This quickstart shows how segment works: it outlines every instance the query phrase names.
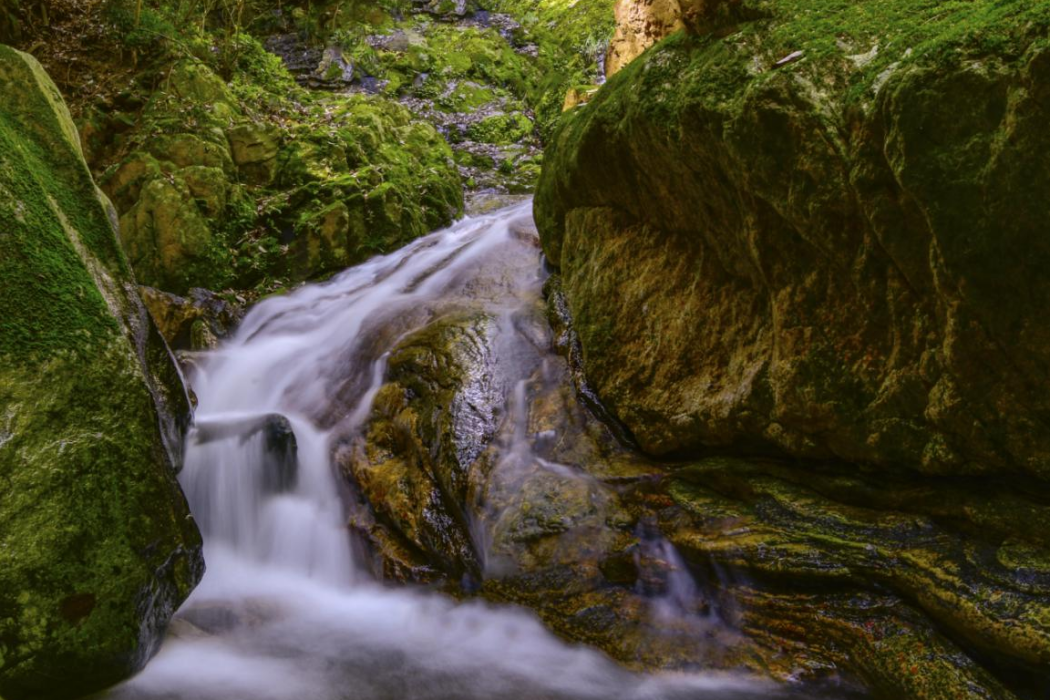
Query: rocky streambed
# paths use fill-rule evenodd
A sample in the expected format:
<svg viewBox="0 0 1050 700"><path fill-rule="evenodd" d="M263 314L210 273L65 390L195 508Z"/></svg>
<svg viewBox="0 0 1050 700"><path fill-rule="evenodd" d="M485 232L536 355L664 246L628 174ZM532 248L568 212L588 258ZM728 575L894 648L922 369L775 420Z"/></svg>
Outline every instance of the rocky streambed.
<svg viewBox="0 0 1050 700"><path fill-rule="evenodd" d="M226 420L232 427L198 447L190 437L189 466L181 479L203 528L211 573L178 616L164 650L143 675L113 694L114 698L211 697L206 690L176 680L184 665L212 647L226 660L209 666L210 682L258 694L258 680L244 680L230 659L260 663L273 653L327 666L320 682L292 672L286 689L309 687L316 697L345 697L333 685L359 685L365 665L385 669L367 687L380 698L393 684L409 697L504 697L489 676L467 682L462 658L443 656L450 669L437 681L417 654L438 654L428 643L474 650L473 634L526 655L518 682L540 697L584 697L609 692L608 678L648 697L775 697L783 694L828 697L1035 698L1045 688L1044 615L1050 590L1039 548L1007 536L1025 523L1046 522L1050 507L1030 490L971 480L954 481L760 458L716 457L657 461L640 453L629 434L598 402L581 369L582 353L559 281L544 269L528 203L460 223L398 252L253 308L232 338L214 352L189 356L201 431ZM584 681L553 660L561 644L516 614L475 607L477 599L526 606L561 638L599 648L631 670L658 675L627 676L580 650ZM287 415L298 445L297 479L265 476L280 464L244 415ZM433 594L381 591L375 581L426 585L462 601L462 609ZM385 639L362 660L364 639L352 629ZM318 616L336 615L319 627L330 648L311 641ZM400 621L375 622L370 605ZM511 674L502 657L485 662Z"/></svg>
<svg viewBox="0 0 1050 700"><path fill-rule="evenodd" d="M205 538L208 574L177 615L158 657L137 678L106 694L105 698L289 698L300 692L316 698L402 697L407 698L535 697L742 698L789 697L795 688L772 685L763 669L765 652L737 633L661 531L647 499L658 498L661 469L638 458L579 402L568 362L555 352L542 291L545 278L529 203L465 221L335 277L257 305L218 350L192 356L189 382L199 401L181 480ZM568 646L521 612L466 601L471 597L530 606L566 640L585 642L609 652L639 673L618 667L591 649ZM381 582L428 584L462 601L416 587L382 588ZM688 671L674 675L652 674L660 669Z"/></svg>

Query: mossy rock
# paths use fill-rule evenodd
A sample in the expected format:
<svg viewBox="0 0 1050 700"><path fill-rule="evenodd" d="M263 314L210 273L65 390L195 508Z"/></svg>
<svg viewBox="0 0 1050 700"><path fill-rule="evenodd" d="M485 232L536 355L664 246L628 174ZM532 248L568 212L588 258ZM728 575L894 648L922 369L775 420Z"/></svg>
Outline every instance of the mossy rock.
<svg viewBox="0 0 1050 700"><path fill-rule="evenodd" d="M126 213L138 200L144 185L160 175L164 171L162 165L149 153L137 151L121 162L109 168L100 181L102 189L112 201L120 214Z"/></svg>
<svg viewBox="0 0 1050 700"><path fill-rule="evenodd" d="M248 184L266 186L272 184L276 175L278 154L281 143L281 130L271 125L257 124L240 124L227 130L226 135L229 141L233 161Z"/></svg>
<svg viewBox="0 0 1050 700"><path fill-rule="evenodd" d="M650 453L662 455L717 446L912 468L929 474L1050 476L1050 398L1042 389L1050 367L1050 327L1041 321L1050 293L1043 271L1050 263L1050 247L1042 233L1050 205L1039 193L1050 183L1050 133L1041 125L1050 113L1050 55L1045 40L1050 11L1045 4L814 3L807 0L775 0L730 33L672 35L612 78L585 108L567 111L549 151L537 192L536 211L548 259L562 271L593 388Z"/></svg>
<svg viewBox="0 0 1050 700"><path fill-rule="evenodd" d="M229 147L223 138L222 143L216 143L194 134L181 133L177 134L161 136L151 140L147 145L147 149L159 162L172 164L176 169L195 166L219 168L231 176L235 170Z"/></svg>
<svg viewBox="0 0 1050 700"><path fill-rule="evenodd" d="M174 476L173 462L190 409L169 352L148 320L116 238L111 207L90 178L70 116L55 87L34 58L0 46L0 166L0 212L7 225L0 237L0 288L7 303L0 344L0 475L0 692L10 700L78 697L123 679L141 668L158 646L169 618L202 576L201 539Z"/></svg>
<svg viewBox="0 0 1050 700"><path fill-rule="evenodd" d="M229 274L223 258L224 254L213 234L205 212L198 203L191 185L178 174L154 179L144 186L137 202L120 220L122 244L138 277L143 283L177 293L184 293L191 287L221 287L221 283ZM210 168L191 169L189 177L203 194L215 184L215 178L210 178ZM206 211L209 205L206 197L202 202ZM217 192L212 192L212 200L219 196Z"/></svg>
<svg viewBox="0 0 1050 700"><path fill-rule="evenodd" d="M165 88L175 97L185 103L205 107L221 123L240 117L241 111L225 82L205 65L195 61L183 61L176 64L170 71Z"/></svg>
<svg viewBox="0 0 1050 700"><path fill-rule="evenodd" d="M532 121L524 113L516 112L509 114L495 114L470 125L467 130L467 137L473 141L498 145L511 145L530 140L534 133L535 127Z"/></svg>

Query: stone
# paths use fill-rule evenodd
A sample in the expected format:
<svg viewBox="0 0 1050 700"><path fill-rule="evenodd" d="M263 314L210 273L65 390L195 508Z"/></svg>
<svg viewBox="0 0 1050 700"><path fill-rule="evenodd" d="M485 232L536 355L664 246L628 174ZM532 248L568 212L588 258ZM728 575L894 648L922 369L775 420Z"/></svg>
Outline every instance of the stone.
<svg viewBox="0 0 1050 700"><path fill-rule="evenodd" d="M241 124L227 130L226 135L229 141L233 161L246 182L251 185L268 186L272 184L275 178L277 169L277 158L281 143L281 131L272 125L252 124Z"/></svg>
<svg viewBox="0 0 1050 700"><path fill-rule="evenodd" d="M175 168L182 168L197 166L220 168L224 173L232 175L234 171L234 165L229 148L224 138L221 144L194 134L184 133L161 136L147 142L147 149L158 161L171 163Z"/></svg>
<svg viewBox="0 0 1050 700"><path fill-rule="evenodd" d="M222 169L216 167L198 166L191 166L178 170L178 176L185 184L203 216L210 220L221 224L230 199L231 189L231 184Z"/></svg>
<svg viewBox="0 0 1050 700"><path fill-rule="evenodd" d="M223 271L214 256L220 253L215 248L211 230L204 213L200 210L189 186L178 175L156 178L144 186L136 204L120 218L121 240L130 262L142 283L176 293L183 293L193 286L211 286L222 277Z"/></svg>
<svg viewBox="0 0 1050 700"><path fill-rule="evenodd" d="M741 5L704 6L696 26L663 39L609 80L585 109L566 111L548 150L534 205L543 248L556 276L548 284L557 307L556 342L579 369L576 381L643 450L670 467L666 481L641 497L692 569L712 577L719 592L713 606L751 641L781 653L806 671L836 669L880 697L1023 697L1048 691L1045 669L1050 651L1047 518L1050 441L1050 326L1042 320L1050 294L1043 272L1050 258L1043 230L1050 217L1047 119L1050 115L1050 58L1031 14L989 15L954 8L896 14L896 3L867 3L863 28L848 3L827 7L818 20L791 0L760 3L774 22L758 21ZM611 557L603 567L624 581L633 574ZM838 51L822 51L819 37L837 36ZM878 34L878 51L859 38Z"/></svg>
<svg viewBox="0 0 1050 700"><path fill-rule="evenodd" d="M198 61L187 60L176 63L169 73L166 87L178 99L189 104L205 106L220 123L240 117L241 112L223 80L204 64Z"/></svg>
<svg viewBox="0 0 1050 700"><path fill-rule="evenodd" d="M585 87L574 87L569 89L566 93L562 109L563 111L567 111L584 104L588 103L594 96L598 90L598 86L589 86Z"/></svg>
<svg viewBox="0 0 1050 700"><path fill-rule="evenodd" d="M669 35L684 28L680 0L618 0L615 7L616 23L616 30L607 50L605 61L605 71L607 76L612 76L654 44Z"/></svg>
<svg viewBox="0 0 1050 700"><path fill-rule="evenodd" d="M351 61L345 57L341 48L337 47L329 47L324 50L320 61L312 76L312 84L316 87L328 87L349 86L354 80L354 67Z"/></svg>
<svg viewBox="0 0 1050 700"><path fill-rule="evenodd" d="M56 700L98 691L137 672L158 648L168 621L202 576L201 538L174 475L190 407L172 358L135 294L134 279L117 242L112 206L91 180L71 118L55 86L34 58L0 45L0 215L0 280L5 302L4 323L0 331L0 563L0 695L11 700Z"/></svg>
<svg viewBox="0 0 1050 700"><path fill-rule="evenodd" d="M719 596L726 607L739 610L735 620L745 634L774 647L796 646L796 664L806 655L823 656L887 696L948 698L967 696L1013 698L1009 685L1023 684L1024 672L1035 678L1050 660L1050 580L1029 568L998 563L974 553L1007 537L1008 545L1032 553L1036 568L1050 565L1044 527L1050 517L1048 507L1008 486L986 482L979 491L904 474L891 480L853 474L842 468L810 470L771 461L712 458L677 469L667 489L677 507L661 514L670 538L692 563L715 563L746 585L727 580ZM976 659L991 659L1014 666L1016 672L997 678ZM835 640L841 651L814 641L826 636ZM1014 532L1033 537L1023 546ZM914 643L900 643L906 633Z"/></svg>
<svg viewBox="0 0 1050 700"><path fill-rule="evenodd" d="M194 288L189 291L188 297L181 297L152 287L142 286L139 290L144 303L166 343L174 350L202 351L215 349L219 341L227 337L241 320L245 309L206 289Z"/></svg>
<svg viewBox="0 0 1050 700"><path fill-rule="evenodd" d="M138 200L141 194L142 188L146 183L160 175L163 171L160 163L150 154L139 151L131 155L122 162L109 169L101 178L101 186L106 195L110 198L120 214L126 213Z"/></svg>
<svg viewBox="0 0 1050 700"><path fill-rule="evenodd" d="M295 489L298 478L297 440L291 425L286 417L274 414L267 419L261 430L263 436L265 456L263 486L264 492L272 494L286 493Z"/></svg>
<svg viewBox="0 0 1050 700"><path fill-rule="evenodd" d="M1020 475L1050 480L1050 395L1041 390L1050 371L1050 326L1040 321L1050 293L1042 272L1050 257L1040 223L1050 219L1049 200L1033 194L1050 181L1050 170L1034 154L1050 151L1049 133L1039 125L1050 109L1046 91L1037 88L1050 69L1050 54L1025 43L1024 27L988 17L986 31L1017 37L1000 51L953 38L958 23L975 21L964 13L949 13L922 25L930 41L953 45L951 56L880 52L876 61L861 68L818 57L795 39L790 49L806 52L806 60L756 75L753 46L795 36L806 17L771 25L753 21L729 39L675 35L613 78L584 110L569 111L551 145L535 203L547 259L560 270L591 386L648 453L666 455L712 448L735 449L821 460L834 459L946 475ZM881 28L891 37L926 20L897 18L901 25Z"/></svg>

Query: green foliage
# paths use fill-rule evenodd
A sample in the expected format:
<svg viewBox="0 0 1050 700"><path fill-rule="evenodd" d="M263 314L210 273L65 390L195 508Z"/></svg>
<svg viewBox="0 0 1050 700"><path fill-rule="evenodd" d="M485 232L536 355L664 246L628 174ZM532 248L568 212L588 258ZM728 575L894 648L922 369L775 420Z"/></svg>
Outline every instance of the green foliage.
<svg viewBox="0 0 1050 700"><path fill-rule="evenodd" d="M500 145L509 145L518 143L531 137L535 127L531 120L525 115L521 113L513 113L509 114L498 114L487 118L473 124L468 128L467 134L470 139L475 141Z"/></svg>
<svg viewBox="0 0 1050 700"><path fill-rule="evenodd" d="M560 116L565 95L568 89L576 85L595 83L606 48L615 28L614 0L486 0L485 4L488 9L509 13L519 21L539 47L539 74L543 77L530 89L530 102L535 110L538 129L545 140L549 137Z"/></svg>
<svg viewBox="0 0 1050 700"><path fill-rule="evenodd" d="M15 44L21 41L22 35L22 24L26 21L25 12L20 0L0 0L0 43Z"/></svg>
<svg viewBox="0 0 1050 700"><path fill-rule="evenodd" d="M157 8L144 4L139 0L108 0L103 6L103 19L112 25L115 34L129 50L147 50L154 51L160 49L181 33L165 8Z"/></svg>

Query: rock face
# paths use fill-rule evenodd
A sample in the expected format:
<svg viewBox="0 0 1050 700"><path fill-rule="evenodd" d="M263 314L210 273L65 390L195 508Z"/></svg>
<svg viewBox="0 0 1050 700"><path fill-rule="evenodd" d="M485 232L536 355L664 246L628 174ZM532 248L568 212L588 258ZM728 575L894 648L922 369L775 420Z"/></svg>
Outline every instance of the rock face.
<svg viewBox="0 0 1050 700"><path fill-rule="evenodd" d="M616 5L616 31L611 41L606 55L605 66L606 76L612 76L654 44L669 35L684 28L682 20L682 10L679 0L619 0Z"/></svg>
<svg viewBox="0 0 1050 700"><path fill-rule="evenodd" d="M155 650L171 614L195 586L203 571L200 536L173 474L190 408L169 352L145 312L115 234L113 209L94 185L81 154L77 133L53 83L32 57L0 45L0 205L0 296L4 304L0 338L0 695L10 700L75 697L115 682L139 669Z"/></svg>
<svg viewBox="0 0 1050 700"><path fill-rule="evenodd" d="M1042 319L1050 293L1043 271L1050 259L1047 239L1050 136L1050 55L1041 39L1050 20L1046 7L987 13L972 7L930 10L878 0L861 4L778 0L761 4L762 18L748 3L715 5L685 21L689 30L668 38L618 73L588 103L566 114L549 151L535 203L544 251L556 269L587 384L648 454L674 458L656 521L696 572L719 577L719 607L748 638L787 651L810 670L838 667L885 697L1036 697L1049 691L1045 670L1050 660L1050 543L1045 538L1050 474L1050 325Z"/></svg>
<svg viewBox="0 0 1050 700"><path fill-rule="evenodd" d="M470 273L438 299L397 302L366 325L350 376L331 375L333 406L315 408L334 428L334 455L355 498L351 523L374 558L376 573L393 580L442 584L451 592L530 606L562 636L597 645L623 662L647 669L705 662L711 665L764 667L764 655L703 613L702 596L689 600L673 623L653 613L667 595L672 564L659 551L661 541L642 527L644 494L631 491L631 485L648 484L660 470L633 455L578 401L568 362L551 349L568 347L553 338L541 292L535 231L524 217L511 224L512 237L470 256ZM353 374L363 367L378 373L364 384ZM371 402L345 413L363 394ZM455 280L463 268L448 269Z"/></svg>
<svg viewBox="0 0 1050 700"><path fill-rule="evenodd" d="M741 0L619 0L615 7L616 29L607 49L605 60L605 73L610 77L664 38L682 30L697 34L706 34L714 32L733 33L738 22L762 16L758 10L745 6Z"/></svg>
<svg viewBox="0 0 1050 700"><path fill-rule="evenodd" d="M668 455L706 448L730 448L813 459L838 459L944 475L1021 475L1050 480L1050 326L1042 317L1050 298L1050 244L1041 233L1050 217L1050 200L1040 195L1050 184L1050 133L1042 126L1050 113L1050 52L1034 40L1048 21L1043 9L987 15L965 8L935 16L902 15L889 3L868 4L864 16L845 5L824 11L824 25L812 26L807 1L767 2L772 18L740 25L730 36L678 34L620 73L587 105L568 114L549 152L535 207L546 254L559 270L582 344L588 379L609 408L651 454ZM883 37L881 46L863 42L868 30ZM776 69L778 61L793 54L801 60Z"/></svg>

